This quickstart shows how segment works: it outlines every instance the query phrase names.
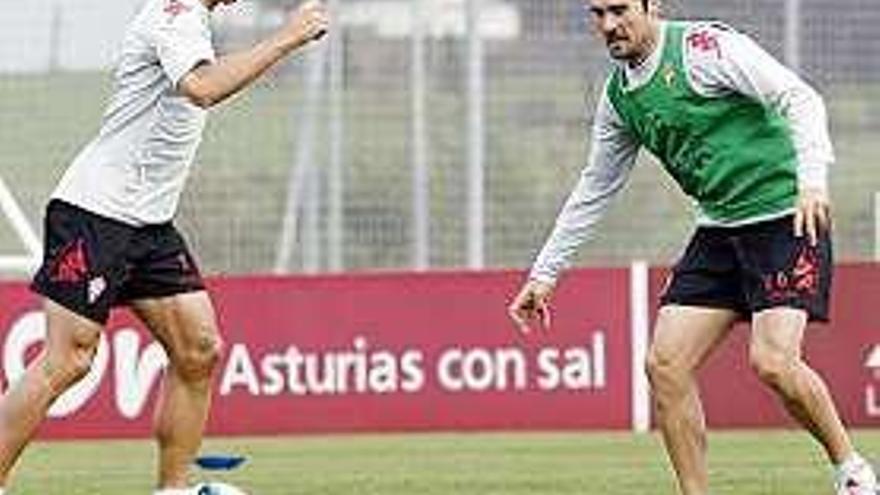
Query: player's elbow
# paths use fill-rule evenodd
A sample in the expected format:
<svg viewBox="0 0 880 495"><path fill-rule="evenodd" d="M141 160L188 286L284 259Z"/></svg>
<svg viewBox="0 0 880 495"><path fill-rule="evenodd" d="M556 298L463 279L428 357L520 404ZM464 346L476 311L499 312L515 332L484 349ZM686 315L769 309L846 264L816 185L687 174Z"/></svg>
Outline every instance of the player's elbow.
<svg viewBox="0 0 880 495"><path fill-rule="evenodd" d="M195 105L203 109L208 109L216 104L217 100L213 98L207 94L185 93L185 95L190 102Z"/></svg>
<svg viewBox="0 0 880 495"><path fill-rule="evenodd" d="M185 97L193 104L203 109L207 109L217 104L220 100L218 93L213 87L209 79L201 75L197 68L183 77L178 84L179 93Z"/></svg>
<svg viewBox="0 0 880 495"><path fill-rule="evenodd" d="M212 94L209 88L198 84L181 84L179 87L179 92L193 104L203 109L207 109L216 104L218 100Z"/></svg>

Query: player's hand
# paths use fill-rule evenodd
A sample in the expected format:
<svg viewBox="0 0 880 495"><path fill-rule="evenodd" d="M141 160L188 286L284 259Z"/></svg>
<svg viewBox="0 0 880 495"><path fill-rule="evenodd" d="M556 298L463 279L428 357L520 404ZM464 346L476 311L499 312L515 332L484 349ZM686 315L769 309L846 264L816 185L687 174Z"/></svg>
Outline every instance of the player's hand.
<svg viewBox="0 0 880 495"><path fill-rule="evenodd" d="M798 199L794 220L794 228L795 236L800 238L806 235L809 240L811 245L815 246L818 242L819 234L829 229L831 221L830 214L830 202L826 191L814 188L806 188L801 190Z"/></svg>
<svg viewBox="0 0 880 495"><path fill-rule="evenodd" d="M325 5L321 2L317 0L308 0L300 5L290 16L284 28L291 38L295 47L299 47L311 41L319 39L327 32L329 25L329 16Z"/></svg>
<svg viewBox="0 0 880 495"><path fill-rule="evenodd" d="M526 334L531 333L531 322L536 320L543 329L549 329L551 322L551 317L549 305L549 300L554 288L552 284L535 280L528 280L508 307L509 315L521 333Z"/></svg>

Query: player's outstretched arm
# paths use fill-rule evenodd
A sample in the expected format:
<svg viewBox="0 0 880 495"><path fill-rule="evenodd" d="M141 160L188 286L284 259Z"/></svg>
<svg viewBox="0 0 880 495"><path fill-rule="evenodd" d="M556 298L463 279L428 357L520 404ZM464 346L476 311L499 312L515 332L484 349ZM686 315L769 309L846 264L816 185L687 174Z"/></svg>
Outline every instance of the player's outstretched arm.
<svg viewBox="0 0 880 495"><path fill-rule="evenodd" d="M292 52L312 41L322 37L328 29L329 20L325 5L316 0L310 0L299 6L290 16L285 25L269 37L249 49L222 57L212 63L203 63L197 66L181 79L178 89L195 104L203 108L207 108L217 104L244 88L274 64Z"/></svg>
<svg viewBox="0 0 880 495"><path fill-rule="evenodd" d="M509 315L521 333L526 334L531 333L531 323L536 322L545 330L549 329L551 322L551 317L549 303L554 287L551 283L532 279L526 282L509 306L508 311Z"/></svg>
<svg viewBox="0 0 880 495"><path fill-rule="evenodd" d="M612 197L624 184L633 165L639 146L625 128L607 98L604 90L597 109L592 133L593 137L588 163L558 216L553 230L540 252L531 269L528 280L508 307L508 314L523 335L530 333L533 320L545 329L549 328L551 320L549 301L560 274L568 265L578 248L592 233L593 227L609 204Z"/></svg>

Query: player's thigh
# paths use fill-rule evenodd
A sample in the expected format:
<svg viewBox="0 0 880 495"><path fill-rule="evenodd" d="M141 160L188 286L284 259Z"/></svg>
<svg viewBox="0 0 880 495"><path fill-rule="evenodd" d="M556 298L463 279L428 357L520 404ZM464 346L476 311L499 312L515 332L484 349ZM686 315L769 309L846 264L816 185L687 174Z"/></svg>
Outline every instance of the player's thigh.
<svg viewBox="0 0 880 495"><path fill-rule="evenodd" d="M171 223L149 227L138 231L132 242L132 251L137 254L137 263L132 267L130 278L120 296L121 300L133 310L165 348L172 360L193 351L203 352L217 345L219 338L214 308L195 261L184 239Z"/></svg>
<svg viewBox="0 0 880 495"><path fill-rule="evenodd" d="M150 331L163 345L171 358L194 351L207 352L217 352L220 345L220 339L215 310L208 292L201 290L162 297L138 299L129 302L130 307L144 323Z"/></svg>
<svg viewBox="0 0 880 495"><path fill-rule="evenodd" d="M649 371L653 368L671 368L680 372L689 372L699 367L730 331L731 326L739 317L739 313L731 309L673 305L663 305L658 314L648 358Z"/></svg>

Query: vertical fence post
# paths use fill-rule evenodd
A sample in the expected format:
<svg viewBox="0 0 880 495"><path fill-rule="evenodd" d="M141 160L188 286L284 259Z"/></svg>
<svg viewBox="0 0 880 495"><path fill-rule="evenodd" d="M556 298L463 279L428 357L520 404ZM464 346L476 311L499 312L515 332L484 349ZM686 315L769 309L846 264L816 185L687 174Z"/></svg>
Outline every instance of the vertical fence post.
<svg viewBox="0 0 880 495"><path fill-rule="evenodd" d="M631 343L632 407L631 415L633 432L646 432L650 430L651 422L651 405L648 380L644 368L649 339L649 267L645 261L634 261L631 265L630 274Z"/></svg>
<svg viewBox="0 0 880 495"><path fill-rule="evenodd" d="M785 60L787 65L796 72L799 72L801 68L801 48L800 44L801 36L801 0L785 0Z"/></svg>
<svg viewBox="0 0 880 495"><path fill-rule="evenodd" d="M874 229L875 233L874 246L874 260L880 262L880 191L874 193Z"/></svg>
<svg viewBox="0 0 880 495"><path fill-rule="evenodd" d="M412 99L411 103L412 121L411 119L413 182L413 269L424 270L428 268L430 263L430 225L429 220L430 180L428 170L428 147L426 131L426 93L425 31L427 0L411 0L411 36L412 40L411 89Z"/></svg>
<svg viewBox="0 0 880 495"><path fill-rule="evenodd" d="M310 197L310 191L319 188L319 179L315 166L316 155L314 151L315 129L318 118L318 105L323 96L326 54L324 47L319 47L307 55L306 62L305 95L302 107L297 109L299 126L294 157L288 179L285 211L279 236L274 272L280 274L288 273L300 225L300 210L304 209L304 223L309 222L309 210L302 205L308 205L308 201L319 201L317 193ZM313 243L309 238L311 228L306 227L301 244L305 252L303 256L303 267L306 272L314 272L318 269L314 254L309 251Z"/></svg>
<svg viewBox="0 0 880 495"><path fill-rule="evenodd" d="M485 232L484 209L484 142L485 138L484 105L484 77L483 48L480 30L480 0L467 0L466 16L467 20L468 88L467 94L468 108L468 159L467 256L468 268L479 269L484 267L484 236Z"/></svg>
<svg viewBox="0 0 880 495"><path fill-rule="evenodd" d="M344 125L343 80L344 72L343 27L339 21L341 17L341 0L328 0L328 9L335 22L331 23L329 35L329 59L330 147L328 177L328 215L327 219L328 269L332 271L341 271L344 267L344 193L345 183L343 150L345 134Z"/></svg>

